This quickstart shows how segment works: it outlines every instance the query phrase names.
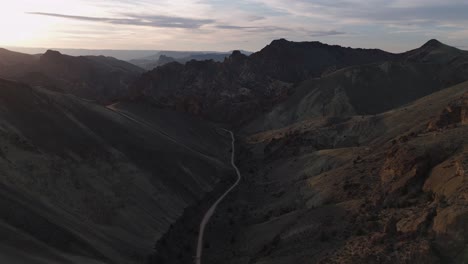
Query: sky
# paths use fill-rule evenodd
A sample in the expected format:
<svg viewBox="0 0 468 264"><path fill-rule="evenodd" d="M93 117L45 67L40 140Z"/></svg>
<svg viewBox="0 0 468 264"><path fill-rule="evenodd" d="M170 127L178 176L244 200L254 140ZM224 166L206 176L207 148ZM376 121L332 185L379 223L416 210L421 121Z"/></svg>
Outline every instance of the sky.
<svg viewBox="0 0 468 264"><path fill-rule="evenodd" d="M294 41L318 41L345 46L368 48L378 48L395 52L405 51L419 46L430 39L435 38L445 43L468 50L468 1L464 0L284 0L84 0L15 0L3 3L0 12L0 46L11 46L57 48L170 50L194 50L227 51L237 49L257 51L275 39L284 38Z"/></svg>

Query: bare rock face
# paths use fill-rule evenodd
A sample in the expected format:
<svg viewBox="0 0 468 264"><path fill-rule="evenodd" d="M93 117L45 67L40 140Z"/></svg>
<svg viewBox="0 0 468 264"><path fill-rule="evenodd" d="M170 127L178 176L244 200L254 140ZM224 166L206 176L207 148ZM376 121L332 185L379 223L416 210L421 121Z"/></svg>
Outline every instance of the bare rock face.
<svg viewBox="0 0 468 264"><path fill-rule="evenodd" d="M468 168L467 153L463 152L445 161L434 168L424 185L424 191L433 193L436 199L438 207L433 222L432 228L436 237L437 246L448 255L457 256L457 260L465 262L468 251L466 244L468 241L468 185L466 171Z"/></svg>
<svg viewBox="0 0 468 264"><path fill-rule="evenodd" d="M433 229L436 234L436 242L439 249L443 250L445 255L454 256L458 263L463 263L467 260L468 252L467 241L468 243L468 208L466 204L464 205L455 205L444 208L440 208L437 213L437 216L434 218Z"/></svg>
<svg viewBox="0 0 468 264"><path fill-rule="evenodd" d="M420 148L418 149L403 145L394 146L388 153L386 160L380 174L383 185L388 187L389 194L398 191L403 191L403 189L410 185L410 182L415 182L425 177L425 176L430 168L430 155L425 150Z"/></svg>
<svg viewBox="0 0 468 264"><path fill-rule="evenodd" d="M406 216L401 218L396 225L397 231L401 234L410 235L414 235L418 233L424 233L428 232L432 223L433 219L436 214L436 207L433 206L428 208L422 209L419 208L414 210L409 211Z"/></svg>
<svg viewBox="0 0 468 264"><path fill-rule="evenodd" d="M448 160L438 165L432 170L430 175L426 181L423 187L425 191L431 192L440 197L450 197L461 187L462 187L465 180L465 169L462 161L455 159L451 159L453 160Z"/></svg>
<svg viewBox="0 0 468 264"><path fill-rule="evenodd" d="M431 121L428 125L428 131L443 130L443 129L452 128L458 125L464 125L468 124L468 93L466 93L458 99L449 104L439 115L435 120Z"/></svg>

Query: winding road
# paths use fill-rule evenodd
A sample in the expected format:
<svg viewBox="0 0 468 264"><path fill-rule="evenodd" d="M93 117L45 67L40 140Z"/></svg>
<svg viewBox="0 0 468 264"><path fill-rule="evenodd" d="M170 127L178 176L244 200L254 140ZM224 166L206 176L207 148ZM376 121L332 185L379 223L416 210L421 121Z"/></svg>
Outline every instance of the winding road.
<svg viewBox="0 0 468 264"><path fill-rule="evenodd" d="M222 129L230 133L232 140L231 166L235 169L237 175L237 179L235 183L220 196L216 201L208 210L205 214L200 224L199 234L198 238L197 249L195 259L195 264L201 264L202 253L203 247L203 243L205 228L210 219L214 213L217 207L224 199L239 183L241 179L241 175L239 170L235 163L235 138L233 132L225 129Z"/></svg>
<svg viewBox="0 0 468 264"><path fill-rule="evenodd" d="M229 130L222 129L230 134L232 141L231 146L232 150L231 157L231 166L235 169L237 177L236 182L223 193L207 211L204 216L200 224L199 234L198 238L197 249L195 259L195 264L201 264L202 253L203 247L203 240L204 236L205 228L215 211L217 207L234 188L238 185L241 180L241 175L239 170L235 163L235 137L233 132ZM152 125L144 121L139 120L123 111L117 109L111 105L106 107L108 109L128 119L146 127L166 137L171 141L182 146L193 152L195 152L203 156L208 159L212 160L218 163L222 162L214 158L189 147L179 142L168 134L156 128Z"/></svg>

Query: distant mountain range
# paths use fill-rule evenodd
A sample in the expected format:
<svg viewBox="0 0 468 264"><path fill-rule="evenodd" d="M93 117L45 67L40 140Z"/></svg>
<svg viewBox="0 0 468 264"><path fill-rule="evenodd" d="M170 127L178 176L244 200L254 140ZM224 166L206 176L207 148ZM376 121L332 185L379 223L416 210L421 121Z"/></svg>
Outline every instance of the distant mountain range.
<svg viewBox="0 0 468 264"><path fill-rule="evenodd" d="M161 55L172 57L176 59L180 59L186 57L194 56L195 60L199 54L202 58L205 55L210 55L214 56L222 54L230 54L231 52L203 51L181 51L159 50L108 50L78 49L54 48L39 48L17 47L3 47L9 50L29 54L42 54L49 50L54 50L66 55L75 56L100 56L113 57L120 60L129 61L135 60L136 62L145 60L154 62L158 60ZM246 54L250 54L253 52L243 51Z"/></svg>
<svg viewBox="0 0 468 264"><path fill-rule="evenodd" d="M151 70L159 66L172 62L177 62L183 64L189 61L194 60L199 61L208 60L212 60L218 62L222 62L225 58L229 57L232 52L189 52L167 51L160 51L160 52L144 58L130 60L128 61L142 68L147 70ZM249 55L253 53L246 51L241 51L242 54Z"/></svg>
<svg viewBox="0 0 468 264"><path fill-rule="evenodd" d="M104 56L113 57L118 59L127 61L130 60L149 56L155 54L159 52L158 50L119 50L81 49L54 48L44 48L14 47L3 47L9 50L29 54L42 54L49 50L55 50L60 52L60 53L72 56Z"/></svg>
<svg viewBox="0 0 468 264"><path fill-rule="evenodd" d="M294 89L294 84L310 78L317 78L324 74L347 66L377 62L393 59L396 55L379 50L354 49L328 45L317 42L291 42L283 39L274 41L260 51L249 56L245 55L238 51L233 52L228 58L221 62L213 61L190 61L185 64L175 63L170 63L146 73L133 86L133 97L141 96L150 100L155 104L176 109L184 109L194 114L201 115L217 121L231 121L242 122L251 118L253 113L260 113L270 108L273 104L286 98Z"/></svg>
<svg viewBox="0 0 468 264"><path fill-rule="evenodd" d="M32 55L19 53L3 49L0 49L0 77L16 80L27 83L33 86L39 86L53 90L61 90L87 99L96 100L100 102L109 102L128 94L128 89L144 70L132 64L111 57L97 56L83 56L75 57L61 54L57 51L48 50L45 54Z"/></svg>

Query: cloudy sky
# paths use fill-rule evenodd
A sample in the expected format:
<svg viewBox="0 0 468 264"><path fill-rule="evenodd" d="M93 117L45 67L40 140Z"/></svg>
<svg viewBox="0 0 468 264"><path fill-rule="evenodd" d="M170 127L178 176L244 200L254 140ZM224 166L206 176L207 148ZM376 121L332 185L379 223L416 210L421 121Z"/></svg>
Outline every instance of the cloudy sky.
<svg viewBox="0 0 468 264"><path fill-rule="evenodd" d="M0 12L0 45L9 46L103 49L154 49L177 50L216 50L221 51L240 49L255 51L260 49L274 39L281 38L299 41L317 40L328 43L354 47L379 48L391 51L402 51L417 47L432 38L436 38L448 44L468 49L468 1L463 0L267 0L71 0L16 0L3 3Z"/></svg>

